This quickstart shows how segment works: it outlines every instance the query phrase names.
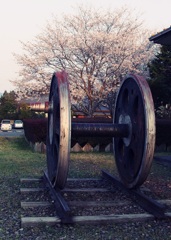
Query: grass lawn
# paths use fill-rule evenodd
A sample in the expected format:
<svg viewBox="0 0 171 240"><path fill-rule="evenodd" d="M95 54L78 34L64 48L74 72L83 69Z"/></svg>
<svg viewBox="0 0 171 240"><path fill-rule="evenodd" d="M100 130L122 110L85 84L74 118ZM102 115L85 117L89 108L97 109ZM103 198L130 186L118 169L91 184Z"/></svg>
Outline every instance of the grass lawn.
<svg viewBox="0 0 171 240"><path fill-rule="evenodd" d="M43 172L46 168L46 155L34 152L24 138L8 138L0 137L0 177L19 177L17 178L26 177L31 177L42 176ZM107 170L111 173L117 174L116 166L115 163L113 153L107 153L91 152L89 153L71 153L70 156L69 173L69 177L98 177L101 173L101 169ZM157 153L154 155L171 155L171 153Z"/></svg>
<svg viewBox="0 0 171 240"><path fill-rule="evenodd" d="M45 155L38 153L33 152L32 150L24 138L6 138L0 137L0 177L15 177L17 176L18 178L25 177L29 177L41 176L44 169L46 165L46 160Z"/></svg>
<svg viewBox="0 0 171 240"><path fill-rule="evenodd" d="M19 178L24 177L32 177L41 176L46 168L46 154L35 153L30 147L26 141L22 138L6 138L0 137L0 177L17 177ZM69 177L98 177L101 173L101 169L109 170L111 172L116 171L114 157L112 153L98 153L92 152L94 153L71 153L70 158Z"/></svg>

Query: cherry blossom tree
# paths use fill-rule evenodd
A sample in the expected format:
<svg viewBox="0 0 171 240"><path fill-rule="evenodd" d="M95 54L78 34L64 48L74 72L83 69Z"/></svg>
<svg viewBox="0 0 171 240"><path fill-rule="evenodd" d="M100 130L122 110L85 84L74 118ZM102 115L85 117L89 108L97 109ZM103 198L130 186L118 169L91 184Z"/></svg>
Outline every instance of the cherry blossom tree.
<svg viewBox="0 0 171 240"><path fill-rule="evenodd" d="M128 8L117 9L114 11L102 11L90 8L79 7L76 14L65 16L60 20L56 17L50 22L47 25L41 34L37 35L32 42L22 43L24 54L20 55L15 55L18 63L21 67L18 78L15 83L19 91L24 95L31 96L49 93L51 79L53 72L64 70L68 73L71 93L71 98L74 109L81 111L86 115L92 116L95 110L100 104L104 103L113 108L113 103L110 97L115 94L119 86L125 75L132 72L147 76L148 72L146 67L149 60L153 55L153 51L148 38L151 34L147 30L143 28L142 23L131 12Z"/></svg>

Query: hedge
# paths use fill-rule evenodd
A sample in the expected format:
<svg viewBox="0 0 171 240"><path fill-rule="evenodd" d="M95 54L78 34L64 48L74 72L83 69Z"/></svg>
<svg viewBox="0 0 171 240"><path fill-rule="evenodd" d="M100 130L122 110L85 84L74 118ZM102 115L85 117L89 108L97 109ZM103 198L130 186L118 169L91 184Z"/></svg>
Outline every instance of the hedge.
<svg viewBox="0 0 171 240"><path fill-rule="evenodd" d="M47 125L47 118L42 118L44 119L26 119L24 120L24 124L25 136L28 141L33 143L40 142L44 142L46 145ZM159 146L165 143L166 147L171 146L171 120L165 119L157 119L156 122L156 146ZM72 136L71 143L71 147L72 147L77 143L79 143L82 147L87 143L88 143L93 147L94 147L98 144L100 145L102 149L106 147L108 144L112 142L112 138L102 137L97 138L95 137L90 137L92 138L86 137L76 137ZM96 118L90 119L92 118L74 119L73 117L72 121L75 122L96 122L100 123L101 122L111 122L111 119L104 118L100 118L100 119Z"/></svg>

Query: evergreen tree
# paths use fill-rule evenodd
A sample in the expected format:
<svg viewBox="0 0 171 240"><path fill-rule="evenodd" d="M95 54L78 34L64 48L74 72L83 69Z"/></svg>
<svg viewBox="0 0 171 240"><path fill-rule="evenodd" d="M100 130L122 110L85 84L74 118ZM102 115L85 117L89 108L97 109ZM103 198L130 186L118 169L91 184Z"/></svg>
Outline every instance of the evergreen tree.
<svg viewBox="0 0 171 240"><path fill-rule="evenodd" d="M17 97L14 91L10 91L9 94L6 90L3 95L0 98L0 118L2 119L6 118L10 119L14 119L16 118L17 108L17 103L16 99Z"/></svg>
<svg viewBox="0 0 171 240"><path fill-rule="evenodd" d="M19 119L23 119L21 120L28 118L34 118L35 113L31 111L29 106L27 106L29 105L25 103L21 103L18 105L17 118Z"/></svg>
<svg viewBox="0 0 171 240"><path fill-rule="evenodd" d="M18 96L14 91L10 91L9 94L6 90L0 98L0 120L5 119L12 119L10 120L20 119L22 120L26 118L37 118L44 117L45 114L37 114L33 111L31 111L29 106L28 105L28 104L20 102L17 101Z"/></svg>
<svg viewBox="0 0 171 240"><path fill-rule="evenodd" d="M171 104L171 46L161 46L160 52L158 53L157 54L155 58L148 64L149 69L150 77L149 83L153 97L154 103L156 109L162 105Z"/></svg>

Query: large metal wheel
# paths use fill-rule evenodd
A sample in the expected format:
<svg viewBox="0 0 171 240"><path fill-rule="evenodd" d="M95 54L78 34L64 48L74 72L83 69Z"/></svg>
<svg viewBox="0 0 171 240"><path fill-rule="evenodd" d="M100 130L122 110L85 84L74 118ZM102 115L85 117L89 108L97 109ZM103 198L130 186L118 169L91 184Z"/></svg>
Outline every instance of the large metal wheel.
<svg viewBox="0 0 171 240"><path fill-rule="evenodd" d="M51 83L49 98L48 126L47 139L47 161L48 177L52 184L55 189L64 189L67 178L69 165L70 152L71 132L71 108L67 75L65 72L58 72L53 75Z"/></svg>
<svg viewBox="0 0 171 240"><path fill-rule="evenodd" d="M113 142L115 159L118 170L121 180L126 187L131 188L135 188L141 185L146 179L150 171L151 166L153 158L155 143L155 122L154 107L151 92L148 85L146 81L143 77L135 75L129 75L122 83L117 96L115 107L115 111L114 118L113 122L119 124L124 123L129 124L130 132L129 136L126 138L114 138Z"/></svg>

